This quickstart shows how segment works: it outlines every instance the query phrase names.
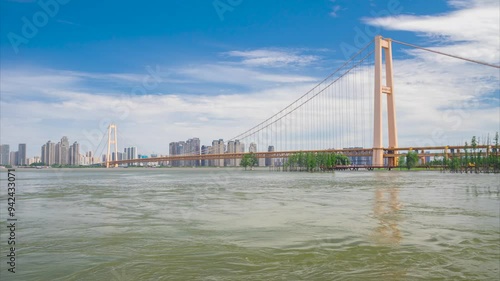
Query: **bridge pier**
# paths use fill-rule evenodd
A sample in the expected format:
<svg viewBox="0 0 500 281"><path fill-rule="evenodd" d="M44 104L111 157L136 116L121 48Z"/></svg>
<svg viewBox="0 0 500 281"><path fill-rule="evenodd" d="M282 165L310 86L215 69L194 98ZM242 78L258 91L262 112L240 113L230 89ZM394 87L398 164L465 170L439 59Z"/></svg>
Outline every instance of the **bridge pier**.
<svg viewBox="0 0 500 281"><path fill-rule="evenodd" d="M383 166L383 148L375 148L374 146L373 150L372 159L372 166Z"/></svg>

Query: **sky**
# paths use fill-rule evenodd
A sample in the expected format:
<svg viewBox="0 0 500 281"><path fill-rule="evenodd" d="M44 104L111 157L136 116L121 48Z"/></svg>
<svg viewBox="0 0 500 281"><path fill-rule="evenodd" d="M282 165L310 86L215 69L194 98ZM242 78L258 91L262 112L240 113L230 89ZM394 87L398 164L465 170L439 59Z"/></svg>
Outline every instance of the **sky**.
<svg viewBox="0 0 500 281"><path fill-rule="evenodd" d="M110 1L42 0L0 0L0 144L11 144L11 151L16 150L18 143L27 143L29 157L40 156L40 147L49 140L56 143L64 136L81 144L81 153L97 148L109 122L114 122L118 128L119 147L137 146L140 154L167 154L169 142L199 137L203 144L210 144L213 139L230 138L248 129L286 106L328 75L377 34L437 50L498 65L500 60L500 5L498 0L320 0L316 1L296 0L263 1L237 0ZM400 146L458 144L474 135L484 137L500 130L500 74L498 68L485 67L401 46L394 45L395 85Z"/></svg>

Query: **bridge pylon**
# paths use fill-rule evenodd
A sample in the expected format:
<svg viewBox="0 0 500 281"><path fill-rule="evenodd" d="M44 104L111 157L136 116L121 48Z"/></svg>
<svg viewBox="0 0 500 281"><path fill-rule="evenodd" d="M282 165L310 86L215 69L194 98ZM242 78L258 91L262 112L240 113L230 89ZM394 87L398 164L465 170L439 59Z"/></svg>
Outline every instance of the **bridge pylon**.
<svg viewBox="0 0 500 281"><path fill-rule="evenodd" d="M111 154L111 144L114 144L114 153L116 160L115 158L116 161L118 156L117 149L118 151L117 134L117 128L115 124L110 124L108 127L108 144L106 158L106 168L110 168ZM113 167L118 167L118 164L114 164Z"/></svg>
<svg viewBox="0 0 500 281"><path fill-rule="evenodd" d="M382 38L382 36L375 36L375 68L374 115L374 131L372 163L373 166L384 166L383 150L382 117L382 95L387 94L388 135L389 143L388 147L389 152L397 153L397 151L392 151L391 148L398 148L398 144L396 120L396 116L394 96L393 71L392 48L391 39L386 38ZM388 166L396 166L398 158L395 156L388 159ZM383 69L383 54L385 58L385 80L384 82Z"/></svg>

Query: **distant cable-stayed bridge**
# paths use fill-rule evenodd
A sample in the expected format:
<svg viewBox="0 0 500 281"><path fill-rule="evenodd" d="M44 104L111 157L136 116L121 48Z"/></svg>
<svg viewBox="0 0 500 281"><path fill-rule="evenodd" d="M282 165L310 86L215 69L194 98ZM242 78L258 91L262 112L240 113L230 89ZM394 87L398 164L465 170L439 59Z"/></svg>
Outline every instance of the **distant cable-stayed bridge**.
<svg viewBox="0 0 500 281"><path fill-rule="evenodd" d="M223 147L212 147L204 151L186 152L182 155L173 155L162 157L139 159L117 160L111 157L112 150L117 155L117 125L111 124L108 129L107 152L104 164L108 167L115 167L121 164L149 162L165 162L189 160L202 161L216 161L215 166L223 166L226 158L234 167L245 154L252 153L258 158L272 159L272 165L281 166L290 155L302 152L319 153L323 152L338 153L364 160L357 166L369 168L396 167L400 154L413 150L425 161L425 157L436 156L448 157L452 154L460 156L468 146L449 146L443 143L441 146L399 147L396 112L396 101L397 89L394 88L392 46L393 42L421 50L470 62L488 67L499 68L499 66L428 49L407 43L377 36L374 40L361 49L326 78L300 97L278 112L256 125L229 139L227 149ZM388 143L384 146L383 141L383 97L386 96L387 134ZM492 148L486 144L475 147L483 150L487 156Z"/></svg>

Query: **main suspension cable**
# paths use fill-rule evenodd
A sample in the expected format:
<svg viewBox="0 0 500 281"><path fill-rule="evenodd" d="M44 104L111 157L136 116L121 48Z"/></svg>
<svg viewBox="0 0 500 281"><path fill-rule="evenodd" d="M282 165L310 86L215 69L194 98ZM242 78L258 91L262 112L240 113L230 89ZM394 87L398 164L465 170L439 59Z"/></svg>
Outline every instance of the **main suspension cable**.
<svg viewBox="0 0 500 281"><path fill-rule="evenodd" d="M474 63L491 67L496 68L500 68L500 66L480 61L462 57L460 56L450 54L434 50L423 47L408 43L392 39L391 38L392 42L393 42L415 48L419 49L438 54L458 59Z"/></svg>

